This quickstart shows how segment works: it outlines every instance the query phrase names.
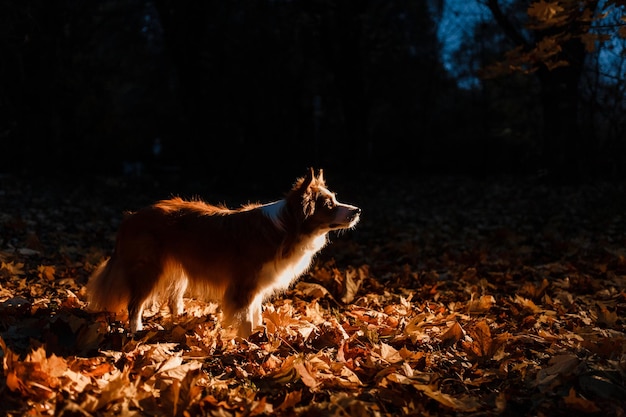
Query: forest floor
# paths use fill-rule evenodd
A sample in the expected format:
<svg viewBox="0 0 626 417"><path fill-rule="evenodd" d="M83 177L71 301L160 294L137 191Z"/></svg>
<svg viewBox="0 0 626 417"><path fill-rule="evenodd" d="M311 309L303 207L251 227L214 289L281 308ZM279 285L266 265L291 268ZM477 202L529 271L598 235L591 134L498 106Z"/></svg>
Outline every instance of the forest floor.
<svg viewBox="0 0 626 417"><path fill-rule="evenodd" d="M362 220L356 229L334 236L307 273L288 292L264 304L265 329L242 341L219 325L217 305L186 299L186 315L174 320L165 311L148 313L143 333L131 337L120 322L86 311L84 285L97 264L110 254L121 213L175 193L195 192L209 202L227 202L256 189L251 186L237 195L210 193L211 185L181 190L166 182L105 178L72 182L4 176L0 178L0 341L3 363L0 379L0 414L84 416L151 415L401 416L511 415L516 416L626 415L626 185L596 181L577 186L551 186L530 179L508 178L420 177L336 178L339 199L363 207ZM331 190L336 185L331 173L326 173Z"/></svg>

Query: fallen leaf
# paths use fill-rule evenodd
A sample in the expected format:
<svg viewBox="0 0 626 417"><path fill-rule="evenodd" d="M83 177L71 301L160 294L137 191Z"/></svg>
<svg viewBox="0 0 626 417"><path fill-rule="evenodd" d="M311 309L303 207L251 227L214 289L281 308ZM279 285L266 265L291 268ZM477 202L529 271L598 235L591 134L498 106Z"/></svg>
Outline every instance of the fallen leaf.
<svg viewBox="0 0 626 417"><path fill-rule="evenodd" d="M583 398L577 396L574 387L570 388L568 396L564 397L564 401L568 409L589 414L592 413L596 413L601 410L592 402Z"/></svg>

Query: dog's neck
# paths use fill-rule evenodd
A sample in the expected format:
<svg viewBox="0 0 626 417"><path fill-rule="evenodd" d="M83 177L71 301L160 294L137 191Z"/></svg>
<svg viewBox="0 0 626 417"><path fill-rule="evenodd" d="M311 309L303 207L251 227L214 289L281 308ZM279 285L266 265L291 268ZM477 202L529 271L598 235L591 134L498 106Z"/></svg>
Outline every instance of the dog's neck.
<svg viewBox="0 0 626 417"><path fill-rule="evenodd" d="M285 231L286 229L282 216L281 216L283 209L286 205L286 200L279 200L274 202L263 205L260 208L263 213L269 218L276 227L282 231Z"/></svg>

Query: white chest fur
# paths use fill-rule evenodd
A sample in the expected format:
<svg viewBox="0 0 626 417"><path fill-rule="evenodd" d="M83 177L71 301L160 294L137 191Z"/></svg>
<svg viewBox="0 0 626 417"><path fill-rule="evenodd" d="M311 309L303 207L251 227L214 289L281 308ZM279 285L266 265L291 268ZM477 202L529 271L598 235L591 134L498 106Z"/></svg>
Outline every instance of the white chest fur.
<svg viewBox="0 0 626 417"><path fill-rule="evenodd" d="M286 258L275 260L264 265L261 270L260 275L260 281L263 288L262 292L265 298L276 292L286 290L292 283L296 279L305 272L309 268L315 254L325 246L326 242L326 232L312 237L301 243L291 256Z"/></svg>

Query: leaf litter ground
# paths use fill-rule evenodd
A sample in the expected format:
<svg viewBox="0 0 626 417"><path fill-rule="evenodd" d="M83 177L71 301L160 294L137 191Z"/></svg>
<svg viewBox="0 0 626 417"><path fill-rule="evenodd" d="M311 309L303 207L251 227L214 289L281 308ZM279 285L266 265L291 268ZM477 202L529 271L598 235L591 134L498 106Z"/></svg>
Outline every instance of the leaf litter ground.
<svg viewBox="0 0 626 417"><path fill-rule="evenodd" d="M174 193L196 192L208 201L237 204L235 193L215 193L210 186L186 186L143 180L100 178L87 182L24 180L6 175L0 179L0 340L3 364L0 382L0 410L7 415L111 416L116 415L324 416L591 415L626 415L626 192L624 185L601 182L575 186L550 186L522 179L475 179L452 177L404 179L393 177L336 179L340 198L363 207L363 219L355 230L333 236L310 270L289 291L265 304L265 328L243 341L219 325L219 306L187 298L185 315L175 320L157 306L147 314L145 332L131 337L120 322L85 310L84 286L91 271L110 253L121 214ZM253 186L241 194L252 195Z"/></svg>

